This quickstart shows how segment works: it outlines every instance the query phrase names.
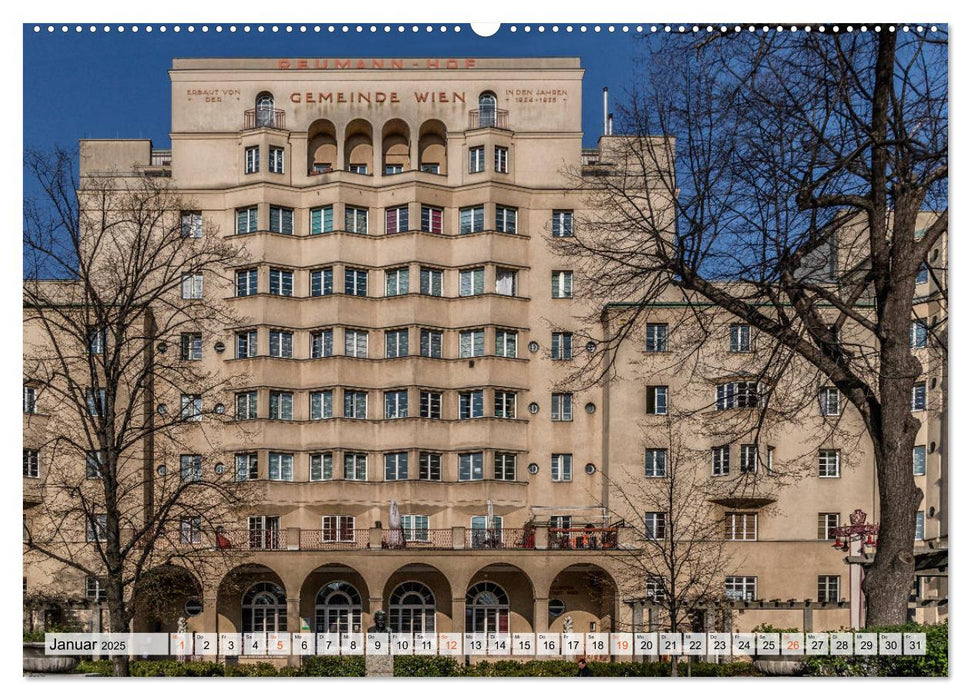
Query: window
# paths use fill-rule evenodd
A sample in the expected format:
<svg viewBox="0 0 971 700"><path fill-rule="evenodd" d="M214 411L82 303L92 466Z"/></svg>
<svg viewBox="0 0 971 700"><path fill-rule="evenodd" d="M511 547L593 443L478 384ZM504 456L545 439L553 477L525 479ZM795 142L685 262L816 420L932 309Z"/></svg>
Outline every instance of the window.
<svg viewBox="0 0 971 700"><path fill-rule="evenodd" d="M665 477L666 473L667 456L668 450L664 448L649 448L645 450L645 476L650 478Z"/></svg>
<svg viewBox="0 0 971 700"><path fill-rule="evenodd" d="M364 453L344 453L344 480L354 480L363 481L367 480L367 455Z"/></svg>
<svg viewBox="0 0 971 700"><path fill-rule="evenodd" d="M484 164L485 150L484 146L478 146L469 148L469 173L476 173L483 172L485 168Z"/></svg>
<svg viewBox="0 0 971 700"><path fill-rule="evenodd" d="M549 521L549 528L554 530L559 529L571 529L572 517L567 515L556 515L554 516L550 516Z"/></svg>
<svg viewBox="0 0 971 700"><path fill-rule="evenodd" d="M565 299L572 298L573 278L573 272L568 270L552 271L551 283L552 285L552 298L557 299Z"/></svg>
<svg viewBox="0 0 971 700"><path fill-rule="evenodd" d="M494 479L499 480L514 481L516 478L516 455L513 453L508 453L496 452L494 456Z"/></svg>
<svg viewBox="0 0 971 700"><path fill-rule="evenodd" d="M668 324L648 324L646 327L646 352L666 352L668 349Z"/></svg>
<svg viewBox="0 0 971 700"><path fill-rule="evenodd" d="M314 454L310 455L310 464L309 475L310 481L328 481L333 479L333 453L329 452Z"/></svg>
<svg viewBox="0 0 971 700"><path fill-rule="evenodd" d="M107 523L107 516L104 514L94 514L86 518L86 540L89 542L103 541L106 539Z"/></svg>
<svg viewBox="0 0 971 700"><path fill-rule="evenodd" d="M333 390L323 390L310 393L310 416L311 420L319 420L333 418Z"/></svg>
<svg viewBox="0 0 971 700"><path fill-rule="evenodd" d="M23 412L25 413L32 414L37 412L37 388L29 386L23 386Z"/></svg>
<svg viewBox="0 0 971 700"><path fill-rule="evenodd" d="M840 454L839 450L833 449L820 449L818 453L818 476L825 478L836 478L840 476Z"/></svg>
<svg viewBox="0 0 971 700"><path fill-rule="evenodd" d="M481 390L459 392L459 419L467 419L482 418L484 415L484 392Z"/></svg>
<svg viewBox="0 0 971 700"><path fill-rule="evenodd" d="M243 453L235 455L236 473L236 477L237 481L257 480L259 478L258 471L258 455L255 453Z"/></svg>
<svg viewBox="0 0 971 700"><path fill-rule="evenodd" d="M400 329L385 332L386 342L386 357L391 358L404 357L408 355L408 329Z"/></svg>
<svg viewBox="0 0 971 700"><path fill-rule="evenodd" d="M921 319L911 322L910 327L910 346L914 349L921 349L927 347L927 319Z"/></svg>
<svg viewBox="0 0 971 700"><path fill-rule="evenodd" d="M195 454L184 454L180 456L180 477L183 482L198 481L202 480L202 459L201 455Z"/></svg>
<svg viewBox="0 0 971 700"><path fill-rule="evenodd" d="M753 576L729 576L725 578L725 595L729 600L752 601L756 600L757 586L757 577Z"/></svg>
<svg viewBox="0 0 971 700"><path fill-rule="evenodd" d="M269 170L271 173L284 174L284 163L285 149L277 147L269 147Z"/></svg>
<svg viewBox="0 0 971 700"><path fill-rule="evenodd" d="M922 284L926 284L929 280L929 269L926 263L922 263L918 270L915 280L915 284L919 285Z"/></svg>
<svg viewBox="0 0 971 700"><path fill-rule="evenodd" d="M916 512L915 529L915 540L924 540L925 536L925 512L922 510Z"/></svg>
<svg viewBox="0 0 971 700"><path fill-rule="evenodd" d="M517 271L505 268L496 268L496 293L501 295L510 296L515 296L517 293Z"/></svg>
<svg viewBox="0 0 971 700"><path fill-rule="evenodd" d="M646 578L646 598L650 601L660 604L665 603L667 598L666 583L664 577L655 575L648 575Z"/></svg>
<svg viewBox="0 0 971 700"><path fill-rule="evenodd" d="M466 610L465 631L482 633L495 632L505 635L509 632L509 598L505 591L498 585L489 581L484 581L469 587L466 596ZM501 542L501 518L497 517L487 526L486 517L472 518L472 527L474 538L472 542L473 547L494 546L493 541L497 539Z"/></svg>
<svg viewBox="0 0 971 700"><path fill-rule="evenodd" d="M103 454L101 450L86 451L85 460L86 479L102 479L104 463Z"/></svg>
<svg viewBox="0 0 971 700"><path fill-rule="evenodd" d="M391 419L406 418L408 414L408 390L396 390L394 391L388 391L384 393L385 403L385 419Z"/></svg>
<svg viewBox="0 0 971 700"><path fill-rule="evenodd" d="M187 361L202 360L202 333L182 333L180 339L181 359Z"/></svg>
<svg viewBox="0 0 971 700"><path fill-rule="evenodd" d="M39 478L39 454L38 450L32 449L23 449L23 476L31 478Z"/></svg>
<svg viewBox="0 0 971 700"><path fill-rule="evenodd" d="M460 350L459 354L460 358L478 357L484 355L484 329L468 330L460 332Z"/></svg>
<svg viewBox="0 0 971 700"><path fill-rule="evenodd" d="M494 146L494 170L498 173L508 173L508 147Z"/></svg>
<svg viewBox="0 0 971 700"><path fill-rule="evenodd" d="M357 330L345 329L344 335L345 337L345 355L349 357L366 358L368 354L368 332L363 330Z"/></svg>
<svg viewBox="0 0 971 700"><path fill-rule="evenodd" d="M103 416L106 410L106 389L86 389L86 401L89 415L94 417Z"/></svg>
<svg viewBox="0 0 971 700"><path fill-rule="evenodd" d="M421 329L420 334L420 353L421 357L442 358L442 347L443 335L441 331L426 329Z"/></svg>
<svg viewBox="0 0 971 700"><path fill-rule="evenodd" d="M428 522L428 515L415 515L409 514L401 516L402 529L404 533L404 537L406 541L414 541L425 542L429 541Z"/></svg>
<svg viewBox="0 0 971 700"><path fill-rule="evenodd" d="M553 454L551 458L551 468L552 480L555 482L566 482L572 480L572 454Z"/></svg>
<svg viewBox="0 0 971 700"><path fill-rule="evenodd" d="M293 420L293 393L287 392L271 391L269 394L269 418L272 420Z"/></svg>
<svg viewBox="0 0 971 700"><path fill-rule="evenodd" d="M431 635L435 630L435 597L431 590L424 584L414 581L409 581L399 585L394 589L389 597L389 628L396 633L402 633L410 635L414 633L425 633Z"/></svg>
<svg viewBox="0 0 971 700"><path fill-rule="evenodd" d="M758 462L758 446L754 444L744 444L740 446L740 453L739 468L741 473L756 473Z"/></svg>
<svg viewBox="0 0 971 700"><path fill-rule="evenodd" d="M441 411L442 393L423 390L419 392L419 417L430 419L441 419Z"/></svg>
<svg viewBox="0 0 971 700"><path fill-rule="evenodd" d="M819 396L820 406L822 415L827 416L836 416L840 414L840 395L838 389L834 387L824 387L820 389Z"/></svg>
<svg viewBox="0 0 971 700"><path fill-rule="evenodd" d="M840 575L819 575L817 578L817 602L838 602L840 599Z"/></svg>
<svg viewBox="0 0 971 700"><path fill-rule="evenodd" d="M333 339L333 329L325 329L311 332L310 337L311 341L310 356L313 359L332 356L334 354Z"/></svg>
<svg viewBox="0 0 971 700"><path fill-rule="evenodd" d="M363 391L349 390L344 390L344 418L366 419L367 415L367 392Z"/></svg>
<svg viewBox="0 0 971 700"><path fill-rule="evenodd" d="M250 549L277 549L280 545L279 533L280 529L280 516L248 516L249 544ZM257 586L273 587L278 593L277 602L284 603L285 599L283 592L273 584L265 583ZM285 621L285 604L283 604L282 616ZM244 597L244 617L246 612L245 605L246 597ZM247 622L244 618L244 630ZM251 591L258 587L254 586Z"/></svg>
<svg viewBox="0 0 971 700"><path fill-rule="evenodd" d="M912 389L912 400L911 411L922 411L926 409L926 382L919 382L914 385Z"/></svg>
<svg viewBox="0 0 971 700"><path fill-rule="evenodd" d="M501 232L512 234L517 233L517 209L506 206L496 205L495 212L495 230Z"/></svg>
<svg viewBox="0 0 971 700"><path fill-rule="evenodd" d="M368 271L364 269L345 267L345 286L344 293L350 295L363 296L367 296Z"/></svg>
<svg viewBox="0 0 971 700"><path fill-rule="evenodd" d="M181 404L180 419L187 421L202 421L202 399L200 395L193 395L181 394Z"/></svg>
<svg viewBox="0 0 971 700"><path fill-rule="evenodd" d="M202 238L202 213L199 211L183 211L181 214L181 235L185 238Z"/></svg>
<svg viewBox="0 0 971 700"><path fill-rule="evenodd" d="M717 446L712 448L712 476L724 476L729 474L730 468L730 445Z"/></svg>
<svg viewBox="0 0 971 700"><path fill-rule="evenodd" d="M552 235L555 237L569 237L573 236L573 210L554 210L552 216Z"/></svg>
<svg viewBox="0 0 971 700"><path fill-rule="evenodd" d="M323 207L314 208L310 210L310 234L313 235L332 232L334 230L333 207L331 204Z"/></svg>
<svg viewBox="0 0 971 700"><path fill-rule="evenodd" d="M817 520L817 539L822 541L833 540L837 537L835 530L840 526L840 513L818 513Z"/></svg>
<svg viewBox="0 0 971 700"><path fill-rule="evenodd" d="M235 397L236 415L236 420L249 420L257 418L257 402L258 398L257 391L247 391L249 392L237 393Z"/></svg>
<svg viewBox="0 0 971 700"><path fill-rule="evenodd" d="M321 536L321 542L354 542L355 519L353 516L337 515L322 515Z"/></svg>
<svg viewBox="0 0 971 700"><path fill-rule="evenodd" d="M568 360L572 358L572 333L568 332L554 332L552 335L551 356L553 360Z"/></svg>
<svg viewBox="0 0 971 700"><path fill-rule="evenodd" d="M662 540L666 538L666 512L647 512L645 515L645 538L652 540Z"/></svg>
<svg viewBox="0 0 971 700"><path fill-rule="evenodd" d="M745 324L732 324L730 327L730 352L747 352L751 351L751 330L749 325Z"/></svg>
<svg viewBox="0 0 971 700"><path fill-rule="evenodd" d="M237 358L243 359L257 356L257 330L240 331L236 335Z"/></svg>
<svg viewBox="0 0 971 700"><path fill-rule="evenodd" d="M202 540L201 516L193 516L189 517L180 517L180 544L200 544Z"/></svg>
<svg viewBox="0 0 971 700"><path fill-rule="evenodd" d="M269 230L273 232L291 235L293 234L293 210L277 206L270 206L269 211Z"/></svg>
<svg viewBox="0 0 971 700"><path fill-rule="evenodd" d="M647 414L658 415L666 415L668 411L668 386L648 386L647 391L646 410Z"/></svg>
<svg viewBox="0 0 971 700"><path fill-rule="evenodd" d="M310 271L310 295L313 297L329 295L333 293L333 267L329 267Z"/></svg>
<svg viewBox="0 0 971 700"><path fill-rule="evenodd" d="M386 285L385 296L391 296L404 295L410 291L409 286L409 268L404 267L386 271Z"/></svg>
<svg viewBox="0 0 971 700"><path fill-rule="evenodd" d="M348 172L366 175L368 171L367 168L367 164L361 163L351 163L348 168Z"/></svg>
<svg viewBox="0 0 971 700"><path fill-rule="evenodd" d="M725 539L736 541L753 541L757 540L757 513L727 513L725 520Z"/></svg>
<svg viewBox="0 0 971 700"><path fill-rule="evenodd" d="M518 356L518 333L514 331L498 329L496 331L496 347L495 352L496 356L514 358Z"/></svg>
<svg viewBox="0 0 971 700"><path fill-rule="evenodd" d="M439 296L443 296L443 274L442 270L422 267L420 270L420 293L424 295Z"/></svg>
<svg viewBox="0 0 971 700"><path fill-rule="evenodd" d="M245 148L245 174L251 174L259 171L260 149L258 146L254 146Z"/></svg>
<svg viewBox="0 0 971 700"><path fill-rule="evenodd" d="M494 397L494 402L495 418L515 419L517 411L517 393L509 391L502 391L496 390Z"/></svg>
<svg viewBox="0 0 971 700"><path fill-rule="evenodd" d="M99 355L104 353L107 342L107 332L105 329L93 328L89 328L87 332L88 342L88 352L93 355Z"/></svg>
<svg viewBox="0 0 971 700"><path fill-rule="evenodd" d="M269 341L269 354L271 357L284 358L293 358L293 333L289 331L275 330L271 330Z"/></svg>
<svg viewBox="0 0 971 700"><path fill-rule="evenodd" d="M459 276L460 283L459 288L459 296L467 296L478 295L484 293L484 268L474 268L460 271Z"/></svg>
<svg viewBox="0 0 971 700"><path fill-rule="evenodd" d="M242 234L256 232L258 229L258 206L249 206L251 207L240 208L236 210L236 234Z"/></svg>
<svg viewBox="0 0 971 700"><path fill-rule="evenodd" d="M460 234L466 234L484 231L484 205L478 205L460 209Z"/></svg>
<svg viewBox="0 0 971 700"><path fill-rule="evenodd" d="M441 455L436 453L419 452L419 480L437 481L441 481Z"/></svg>
<svg viewBox="0 0 971 700"><path fill-rule="evenodd" d="M913 475L925 475L926 471L926 446L922 445L913 447Z"/></svg>
<svg viewBox="0 0 971 700"><path fill-rule="evenodd" d="M475 452L473 453L459 454L459 480L464 481L483 480L483 452Z"/></svg>
<svg viewBox="0 0 971 700"><path fill-rule="evenodd" d="M258 272L256 268L241 270L236 271L236 296L248 296L258 294Z"/></svg>
<svg viewBox="0 0 971 700"><path fill-rule="evenodd" d="M761 388L758 382L740 381L716 385L716 410L724 410L738 408L757 408L760 402Z"/></svg>
<svg viewBox="0 0 971 700"><path fill-rule="evenodd" d="M85 596L87 600L98 602L104 602L107 598L106 584L104 580L96 577L87 576L85 582Z"/></svg>
<svg viewBox="0 0 971 700"><path fill-rule="evenodd" d="M203 275L198 273L186 274L182 276L181 293L182 299L202 299L203 295Z"/></svg>
<svg viewBox="0 0 971 700"><path fill-rule="evenodd" d="M351 232L363 234L368 234L368 209L351 206L345 206L345 230Z"/></svg>
<svg viewBox="0 0 971 700"><path fill-rule="evenodd" d="M572 421L572 407L573 393L553 393L551 396L551 421Z"/></svg>
<svg viewBox="0 0 971 700"><path fill-rule="evenodd" d="M440 174L440 164L436 163L421 163L420 168L422 172L434 174Z"/></svg>
<svg viewBox="0 0 971 700"><path fill-rule="evenodd" d="M269 272L269 292L271 295L292 296L293 292L293 272L289 270L284 270L271 268Z"/></svg>
<svg viewBox="0 0 971 700"><path fill-rule="evenodd" d="M421 210L421 231L426 232L440 234L443 232L443 209L439 207L435 207L426 205L422 205Z"/></svg>
<svg viewBox="0 0 971 700"><path fill-rule="evenodd" d="M408 476L408 452L385 453L385 481L407 480Z"/></svg>
<svg viewBox="0 0 971 700"><path fill-rule="evenodd" d="M269 93L262 93L257 97L255 110L256 116L256 127L273 127L275 123L274 116L274 97Z"/></svg>
<svg viewBox="0 0 971 700"><path fill-rule="evenodd" d="M409 210L408 206L399 206L401 207L390 208L386 209L386 234L392 234L409 231Z"/></svg>

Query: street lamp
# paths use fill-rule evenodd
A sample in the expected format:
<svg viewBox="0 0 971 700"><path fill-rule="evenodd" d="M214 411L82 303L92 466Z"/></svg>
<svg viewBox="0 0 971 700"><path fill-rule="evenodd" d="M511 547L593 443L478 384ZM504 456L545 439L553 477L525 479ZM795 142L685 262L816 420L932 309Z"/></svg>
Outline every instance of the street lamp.
<svg viewBox="0 0 971 700"><path fill-rule="evenodd" d="M835 537L834 548L849 552L851 542L857 541L861 542L860 555L864 554L864 547L875 547L879 530L879 524L866 524L867 514L860 509L856 509L849 517L850 524L835 527L830 531Z"/></svg>

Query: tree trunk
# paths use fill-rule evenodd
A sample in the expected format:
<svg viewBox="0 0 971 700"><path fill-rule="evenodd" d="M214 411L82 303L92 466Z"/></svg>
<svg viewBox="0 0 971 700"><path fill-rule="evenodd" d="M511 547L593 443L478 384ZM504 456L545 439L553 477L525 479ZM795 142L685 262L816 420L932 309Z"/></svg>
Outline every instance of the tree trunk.
<svg viewBox="0 0 971 700"><path fill-rule="evenodd" d="M128 632L130 621L126 605L123 600L120 587L109 582L107 594L108 601L109 623L111 632ZM112 656L114 677L126 677L130 675L129 662L129 652L119 655Z"/></svg>
<svg viewBox="0 0 971 700"><path fill-rule="evenodd" d="M678 657L672 654L671 659L671 666L670 677L679 677L678 664Z"/></svg>

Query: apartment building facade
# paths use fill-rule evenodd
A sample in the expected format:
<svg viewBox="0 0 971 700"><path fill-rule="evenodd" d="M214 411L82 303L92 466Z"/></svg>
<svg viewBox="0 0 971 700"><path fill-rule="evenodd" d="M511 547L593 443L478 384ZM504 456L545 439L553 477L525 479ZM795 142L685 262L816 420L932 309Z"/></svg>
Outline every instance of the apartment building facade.
<svg viewBox="0 0 971 700"><path fill-rule="evenodd" d="M124 172L164 178L195 206L180 213L186 235L233 236L248 258L216 279L186 280L182 298L228 306L241 321L218 337L182 338L182 348L213 371L237 378L232 393L195 398L190 386L158 401L234 418L198 426L198 452L180 454L181 469L219 470L260 487L260 495L216 541L239 556L232 569L193 584L167 618L136 617L136 630L171 629L190 601L189 629L200 631L362 631L384 609L395 631L613 631L642 622L631 599L651 604L649 583L632 571L623 553L664 532L655 511L624 506L616 495L643 479L666 477L673 435L695 454L707 480L745 481L719 498L732 567L718 576L736 613L730 625L745 632L761 622L798 627L802 611L758 610L757 600L813 601L816 630L847 626L860 609L844 553L834 550L830 531L858 507L878 519L872 453L838 396L831 416L825 400L810 402L760 441L718 436L718 425L756 406L757 382L748 373L760 346L751 328L725 323L725 337L711 343L701 371L688 361L686 302L673 293L619 352L617 380L605 386L570 387L568 379L597 348L585 339L591 311L603 308L607 325L624 300L585 300L573 262L555 253L549 239L570 236L586 204L576 178L605 155L582 147L581 106L582 68L578 59L178 59L173 62L171 151L157 151L145 140L83 140L81 178ZM42 441L43 394L25 384L25 524L43 497L44 455L30 448ZM947 420L926 420L926 536L936 536L946 501L944 449L930 447ZM48 562L26 560L24 591L57 588L98 601L98 582ZM772 480L772 464L798 465L799 478ZM927 397L944 389L929 377ZM40 341L27 327L25 344Z"/></svg>

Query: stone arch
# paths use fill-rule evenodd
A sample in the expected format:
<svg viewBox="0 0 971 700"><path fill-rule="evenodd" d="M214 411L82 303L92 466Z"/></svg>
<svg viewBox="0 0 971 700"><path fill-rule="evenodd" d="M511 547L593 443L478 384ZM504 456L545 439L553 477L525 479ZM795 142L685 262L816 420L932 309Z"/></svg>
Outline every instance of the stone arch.
<svg viewBox="0 0 971 700"><path fill-rule="evenodd" d="M335 125L328 119L318 119L313 122L308 129L307 140L307 150L308 172L313 173L327 172L339 167L337 133Z"/></svg>
<svg viewBox="0 0 971 700"><path fill-rule="evenodd" d="M179 618L185 617L189 622L189 617L185 611L186 603L191 600L201 603L203 599L203 585L194 573L183 567L170 564L165 564L146 571L133 590L133 603L135 607L135 613L132 623L132 630L136 632L177 632Z"/></svg>
<svg viewBox="0 0 971 700"><path fill-rule="evenodd" d="M344 141L344 166L348 171L353 167L365 166L366 173L370 174L373 163L373 127L366 119L354 119L345 126Z"/></svg>
<svg viewBox="0 0 971 700"><path fill-rule="evenodd" d="M447 128L442 121L435 119L424 121L419 130L418 158L420 167L423 171L441 174L447 174Z"/></svg>
<svg viewBox="0 0 971 700"><path fill-rule="evenodd" d="M407 123L400 119L391 119L385 123L382 129L382 163L387 174L389 168L405 171L412 169L411 160L411 131Z"/></svg>
<svg viewBox="0 0 971 700"><path fill-rule="evenodd" d="M551 577L546 591L548 600L561 602L563 606L562 613L556 616L550 615L548 622L550 631L563 632L565 624L572 622L573 632L610 631L615 628L619 611L617 607L619 588L613 575L601 565L588 562L578 562L562 568ZM595 625L597 629L591 629L591 624Z"/></svg>
<svg viewBox="0 0 971 700"><path fill-rule="evenodd" d="M389 626L392 621L390 613L391 598L402 585L409 583L417 583L427 587L434 599L434 630L439 631L448 631L452 624L452 583L447 575L436 566L422 562L412 562L396 568L386 579L382 593L382 605L384 610L389 613Z"/></svg>
<svg viewBox="0 0 971 700"><path fill-rule="evenodd" d="M464 592L466 596L465 625L466 631L473 631L477 629L478 622L475 611L469 603L469 593L473 591L480 592L476 587L484 583L492 584L502 589L507 596L508 622L508 633L534 631L534 604L536 587L528 573L519 567L504 561L497 561L480 567L468 580ZM489 629L480 631L495 631Z"/></svg>
<svg viewBox="0 0 971 700"><path fill-rule="evenodd" d="M371 587L363 574L351 566L335 562L330 562L318 566L307 573L300 588L300 617L307 621L315 632L330 632L335 623L339 627L336 631L361 632L365 631L370 622L372 612L370 603ZM328 607L337 605L336 599L327 601L329 594L341 592L337 588L342 588L345 596L351 600L351 608L359 607L359 615L353 610L341 611ZM360 602L353 603L353 594L347 588L336 585L344 583L355 590ZM322 625L325 629L319 629Z"/></svg>
<svg viewBox="0 0 971 700"><path fill-rule="evenodd" d="M243 599L256 584L268 583L276 586L282 591L284 598L284 606L288 593L286 583L282 576L271 567L260 563L252 562L234 567L220 581L217 594L217 625L220 632L243 632ZM282 619L286 620L285 612Z"/></svg>

